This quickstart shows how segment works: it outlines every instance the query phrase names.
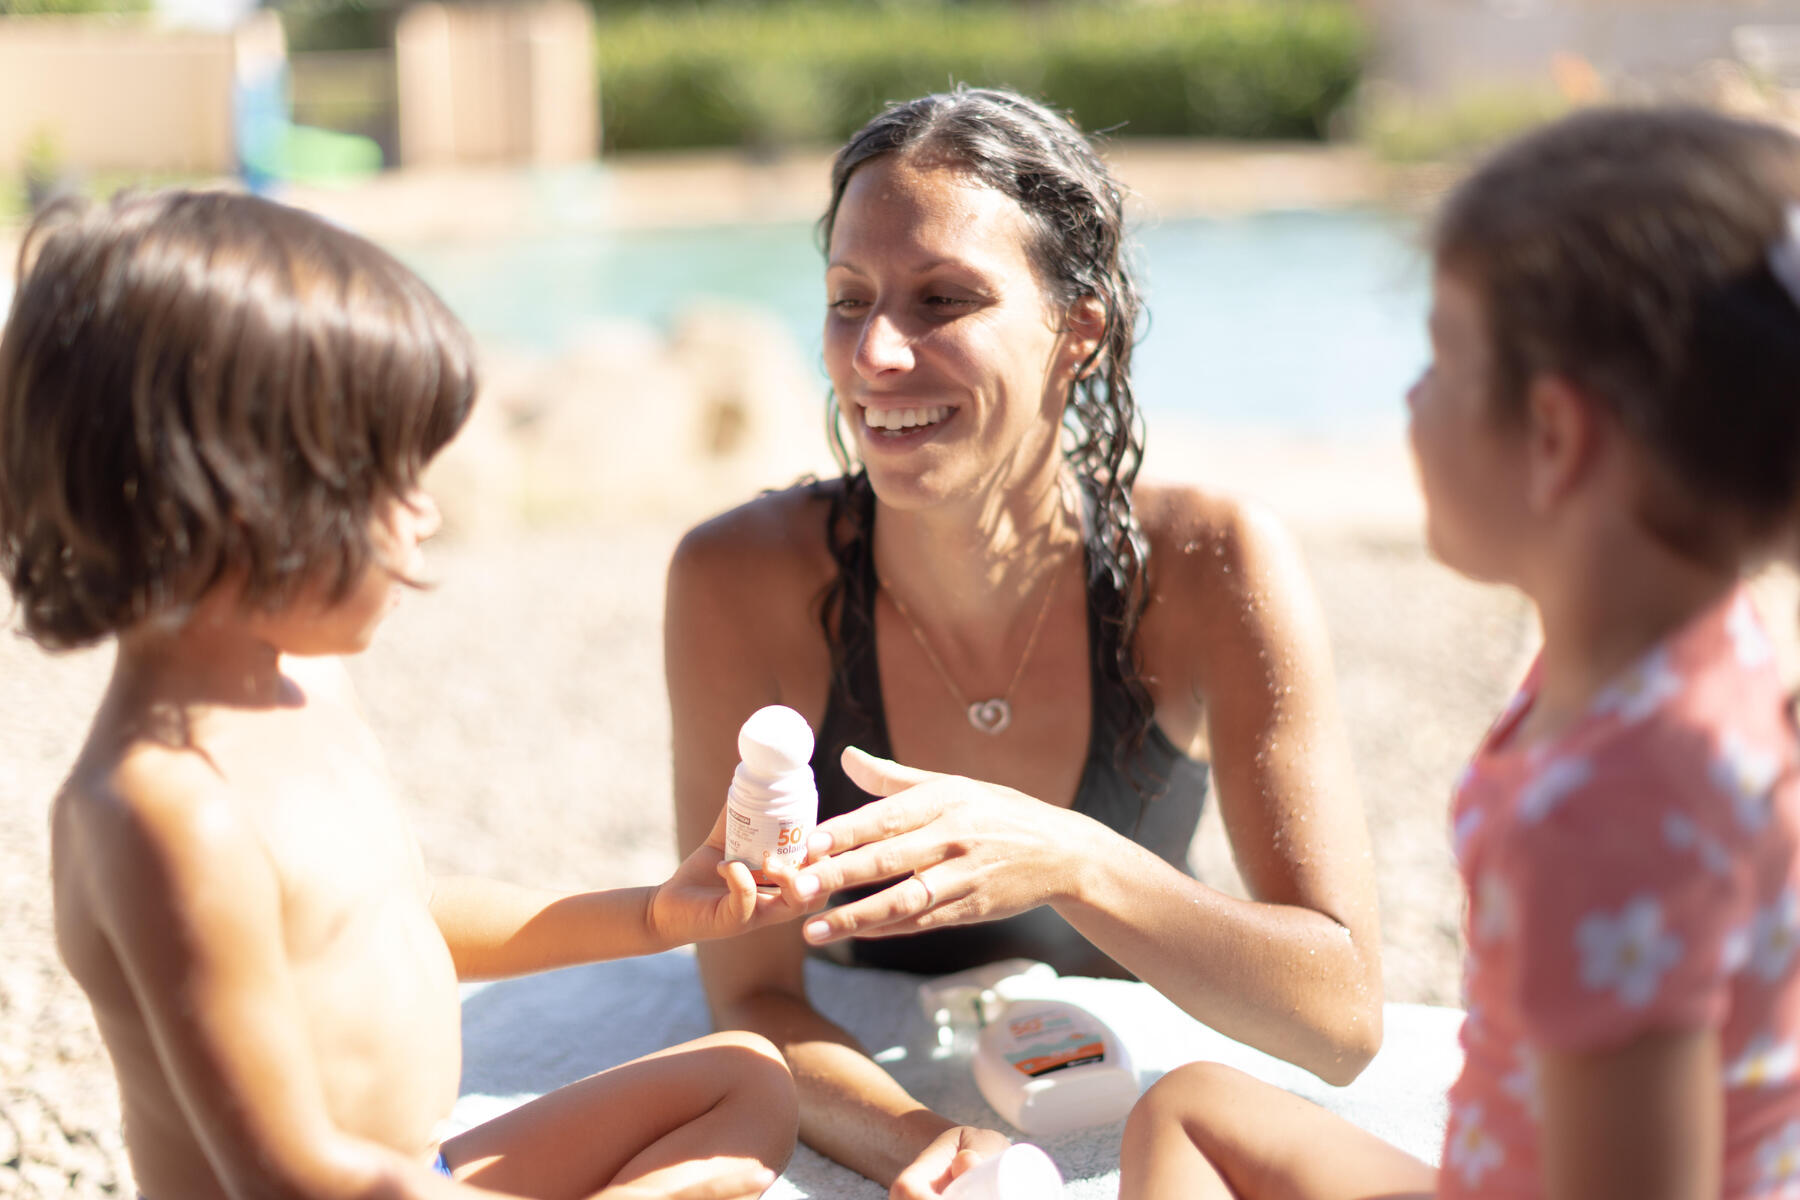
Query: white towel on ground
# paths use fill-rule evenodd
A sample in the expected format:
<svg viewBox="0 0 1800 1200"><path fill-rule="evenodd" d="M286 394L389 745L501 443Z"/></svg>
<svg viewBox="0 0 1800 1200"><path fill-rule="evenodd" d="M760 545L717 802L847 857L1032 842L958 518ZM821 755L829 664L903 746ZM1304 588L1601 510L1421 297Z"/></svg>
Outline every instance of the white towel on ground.
<svg viewBox="0 0 1800 1200"><path fill-rule="evenodd" d="M710 1026L692 954L683 950L465 988L463 1007L465 1055L461 1096L452 1118L457 1128L467 1128L555 1087L656 1050L706 1034ZM1336 1089L1295 1067L1233 1041L1195 1021L1145 984L1068 976L1032 993L1081 1005L1111 1025L1128 1047L1143 1088L1178 1065L1197 1060L1221 1061L1310 1099L1428 1161L1437 1162L1443 1137L1447 1091L1462 1063L1457 1036L1463 1014L1452 1009L1400 1004L1386 1006L1384 1049L1350 1087ZM820 1010L854 1034L914 1096L951 1119L1011 1131L982 1100L965 1059L939 1058L935 1033L917 1004L918 977L811 961L807 966L809 993ZM1115 1200L1121 1122L1082 1131L1036 1141L1054 1158L1067 1181L1066 1200ZM801 1145L767 1200L885 1200L885 1189Z"/></svg>

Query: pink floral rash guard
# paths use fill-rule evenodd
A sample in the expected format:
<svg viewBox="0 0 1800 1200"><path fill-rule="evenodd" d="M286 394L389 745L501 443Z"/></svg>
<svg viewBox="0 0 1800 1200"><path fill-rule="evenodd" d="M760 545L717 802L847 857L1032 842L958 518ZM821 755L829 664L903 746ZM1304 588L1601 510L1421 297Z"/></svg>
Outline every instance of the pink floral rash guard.
<svg viewBox="0 0 1800 1200"><path fill-rule="evenodd" d="M1600 1052L1654 1032L1718 1029L1725 1093L1724 1194L1729 1197L1800 1196L1800 786L1794 729L1771 643L1741 589L1690 621L1599 695L1582 717L1551 740L1523 748L1509 745L1537 692L1535 666L1458 784L1452 811L1454 848L1467 892L1465 1066L1453 1089L1439 1184L1441 1197L1527 1197L1541 1194L1536 1051Z"/></svg>

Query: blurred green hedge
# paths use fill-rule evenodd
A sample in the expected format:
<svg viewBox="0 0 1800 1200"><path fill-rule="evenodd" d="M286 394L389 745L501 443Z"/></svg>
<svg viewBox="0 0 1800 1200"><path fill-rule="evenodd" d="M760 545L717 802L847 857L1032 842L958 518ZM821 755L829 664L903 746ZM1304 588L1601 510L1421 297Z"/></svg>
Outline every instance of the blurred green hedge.
<svg viewBox="0 0 1800 1200"><path fill-rule="evenodd" d="M1201 3L937 4L874 4L852 0L797 2L770 6L668 4L628 11L602 9L596 21L603 136L608 150L733 146L765 147L841 141L888 102L946 89L952 82L1011 87L1070 112L1085 130L1124 136L1320 139L1360 78L1366 33L1354 10L1342 0L1217 0Z"/></svg>

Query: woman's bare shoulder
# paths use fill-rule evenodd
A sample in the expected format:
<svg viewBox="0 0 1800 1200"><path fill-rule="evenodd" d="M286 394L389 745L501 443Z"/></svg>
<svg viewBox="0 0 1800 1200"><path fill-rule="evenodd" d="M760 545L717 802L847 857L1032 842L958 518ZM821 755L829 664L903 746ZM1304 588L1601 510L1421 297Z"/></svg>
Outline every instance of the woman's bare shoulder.
<svg viewBox="0 0 1800 1200"><path fill-rule="evenodd" d="M672 560L671 575L692 575L699 582L716 575L784 590L791 585L818 587L834 568L825 535L833 497L842 488L842 480L801 483L783 490L768 492L694 526L682 537Z"/></svg>
<svg viewBox="0 0 1800 1200"><path fill-rule="evenodd" d="M708 665L728 658L782 693L810 694L828 670L828 654L819 630L819 604L836 570L826 536L833 498L842 482L834 480L767 493L694 527L683 536L669 566L666 595L665 634L672 671L691 656Z"/></svg>
<svg viewBox="0 0 1800 1200"><path fill-rule="evenodd" d="M1134 491L1134 507L1149 544L1151 569L1157 592L1173 599L1202 599L1208 596L1229 595L1268 581L1270 573L1283 574L1298 556L1290 533L1266 506L1235 494L1185 483L1141 482Z"/></svg>

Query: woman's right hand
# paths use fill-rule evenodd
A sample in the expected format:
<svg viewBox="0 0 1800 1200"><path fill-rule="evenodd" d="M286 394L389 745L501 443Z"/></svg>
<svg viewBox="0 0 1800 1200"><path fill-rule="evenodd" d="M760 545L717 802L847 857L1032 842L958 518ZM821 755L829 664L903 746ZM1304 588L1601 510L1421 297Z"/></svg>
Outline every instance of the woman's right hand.
<svg viewBox="0 0 1800 1200"><path fill-rule="evenodd" d="M1107 832L1091 819L999 785L921 770L875 757L853 747L845 750L841 763L852 782L879 798L818 826L809 845L810 862L792 881L782 878L790 906L816 904L818 895L890 879L901 882L805 922L804 937L816 946L848 937L893 936L930 928L1002 919L1053 901L1074 889L1073 851Z"/></svg>
<svg viewBox="0 0 1800 1200"><path fill-rule="evenodd" d="M896 1177L889 1194L891 1200L939 1200L952 1181L979 1163L1006 1150L1011 1143L1005 1135L993 1130L966 1125L949 1128L932 1141L916 1159Z"/></svg>

